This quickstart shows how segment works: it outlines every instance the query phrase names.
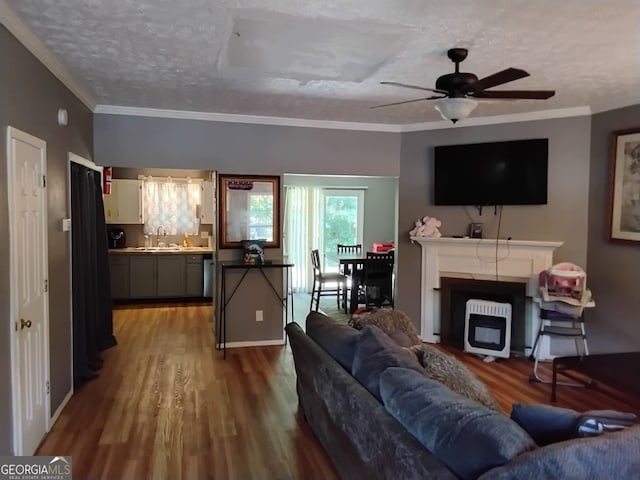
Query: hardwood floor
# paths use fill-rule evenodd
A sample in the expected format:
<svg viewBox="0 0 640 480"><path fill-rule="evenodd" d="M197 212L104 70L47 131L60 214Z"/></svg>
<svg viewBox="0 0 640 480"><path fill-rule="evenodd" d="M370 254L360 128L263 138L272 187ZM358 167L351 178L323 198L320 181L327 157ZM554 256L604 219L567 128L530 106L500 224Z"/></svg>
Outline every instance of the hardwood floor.
<svg viewBox="0 0 640 480"><path fill-rule="evenodd" d="M143 308L120 308L114 311L114 328L118 345L104 352L105 363L100 376L77 390L39 450L38 455L73 455L74 478L144 479L263 478L337 478L336 471L297 410L294 367L290 348L279 347L228 349L226 361L215 348L212 332L211 306L154 306Z"/></svg>
<svg viewBox="0 0 640 480"><path fill-rule="evenodd" d="M118 346L104 352L105 362L99 377L77 390L37 453L41 455L73 455L74 478L144 479L259 478L337 478L337 473L298 411L293 361L290 349L284 346L228 349L226 362L214 346L210 306L163 306L121 307L114 311L114 328ZM549 403L550 386L527 382L533 364L522 357L489 364L449 347L441 347L465 363L489 385L505 412L510 412L512 402ZM640 413L640 400L609 389L597 390L559 387L557 405L581 410L609 408Z"/></svg>

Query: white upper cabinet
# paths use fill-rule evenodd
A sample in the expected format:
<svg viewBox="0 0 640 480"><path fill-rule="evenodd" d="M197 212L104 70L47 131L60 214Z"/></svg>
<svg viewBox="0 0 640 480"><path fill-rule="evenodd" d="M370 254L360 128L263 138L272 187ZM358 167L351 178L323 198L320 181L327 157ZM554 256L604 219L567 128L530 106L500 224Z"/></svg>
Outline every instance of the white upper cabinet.
<svg viewBox="0 0 640 480"><path fill-rule="evenodd" d="M201 220L201 224L214 224L215 220L215 189L214 182L210 181L204 181L202 185L202 195Z"/></svg>
<svg viewBox="0 0 640 480"><path fill-rule="evenodd" d="M111 194L104 196L104 203L106 223L115 224L144 224L142 198L142 180L118 179L113 179L111 183Z"/></svg>

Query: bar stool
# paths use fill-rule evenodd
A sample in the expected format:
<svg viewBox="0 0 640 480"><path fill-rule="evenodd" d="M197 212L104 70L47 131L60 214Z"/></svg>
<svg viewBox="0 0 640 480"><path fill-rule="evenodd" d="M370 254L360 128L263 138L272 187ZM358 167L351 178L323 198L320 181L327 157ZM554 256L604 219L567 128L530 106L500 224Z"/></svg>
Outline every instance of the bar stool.
<svg viewBox="0 0 640 480"><path fill-rule="evenodd" d="M585 328L584 323L584 314L577 317L550 310L541 309L540 314L540 327L536 337L534 343L529 359L535 361L533 371L529 379L532 382L538 382L551 384L552 380L543 378L538 374L539 355L541 340L544 335L550 338L573 338L575 343L576 350L576 354L582 356L589 355ZM564 382L557 382L557 384L571 386L584 387L586 383Z"/></svg>

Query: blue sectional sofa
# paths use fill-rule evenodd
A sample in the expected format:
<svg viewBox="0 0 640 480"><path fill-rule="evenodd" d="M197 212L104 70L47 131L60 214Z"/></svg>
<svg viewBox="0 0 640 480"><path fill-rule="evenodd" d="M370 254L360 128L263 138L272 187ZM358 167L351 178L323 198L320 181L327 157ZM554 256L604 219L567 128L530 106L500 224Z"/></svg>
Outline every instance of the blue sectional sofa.
<svg viewBox="0 0 640 480"><path fill-rule="evenodd" d="M312 311L307 318L306 334L299 325L292 323L286 326L295 364L299 404L309 425L331 459L343 479L450 479L454 478L487 480L532 478L561 479L640 478L640 426L632 426L621 431L588 438L574 438L543 445L537 444L529 433L510 417L450 390L443 384L428 378L414 353L400 346L373 325L357 330Z"/></svg>

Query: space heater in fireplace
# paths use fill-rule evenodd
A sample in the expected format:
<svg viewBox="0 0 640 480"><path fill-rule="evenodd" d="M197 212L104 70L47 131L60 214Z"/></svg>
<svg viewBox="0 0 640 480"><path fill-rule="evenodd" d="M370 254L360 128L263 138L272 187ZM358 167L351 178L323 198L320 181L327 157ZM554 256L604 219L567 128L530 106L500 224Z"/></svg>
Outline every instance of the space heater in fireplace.
<svg viewBox="0 0 640 480"><path fill-rule="evenodd" d="M510 354L511 326L512 308L511 304L477 299L469 299L466 303L464 340L464 350L471 353L481 354L504 358L508 358Z"/></svg>

